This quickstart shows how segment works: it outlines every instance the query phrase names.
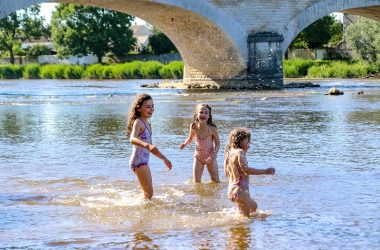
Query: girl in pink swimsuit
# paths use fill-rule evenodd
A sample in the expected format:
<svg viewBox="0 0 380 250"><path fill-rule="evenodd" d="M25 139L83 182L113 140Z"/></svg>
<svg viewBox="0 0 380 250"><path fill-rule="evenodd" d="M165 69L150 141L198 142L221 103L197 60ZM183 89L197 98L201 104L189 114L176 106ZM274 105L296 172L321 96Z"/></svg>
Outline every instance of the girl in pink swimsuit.
<svg viewBox="0 0 380 250"><path fill-rule="evenodd" d="M249 148L250 144L251 135L248 129L244 128L235 128L230 134L226 146L224 158L224 171L229 180L228 192L228 196L230 200L237 203L240 213L248 217L252 213L256 211L257 207L257 203L250 197L249 190L249 175L275 174L275 168L257 169L248 167L248 164L246 158L246 153Z"/></svg>
<svg viewBox="0 0 380 250"><path fill-rule="evenodd" d="M130 139L131 144L133 144L133 149L129 164L131 168L137 176L140 185L145 198L151 199L153 194L152 178L149 166L149 154L151 153L163 160L169 170L172 168L172 164L152 143L152 130L148 119L151 118L154 111L154 106L152 96L145 94L138 94L136 97L131 106L128 119L127 128L127 132L126 134Z"/></svg>
<svg viewBox="0 0 380 250"><path fill-rule="evenodd" d="M194 122L190 126L190 131L188 137L185 142L181 144L179 148L182 150L193 141L195 141L195 149L193 167L194 183L200 183L204 168L205 164L206 165L211 178L212 182L217 183L219 182L219 178L218 167L216 157L220 147L220 141L217 129L215 125L212 120L211 107L207 104L200 104L196 106L194 116Z"/></svg>

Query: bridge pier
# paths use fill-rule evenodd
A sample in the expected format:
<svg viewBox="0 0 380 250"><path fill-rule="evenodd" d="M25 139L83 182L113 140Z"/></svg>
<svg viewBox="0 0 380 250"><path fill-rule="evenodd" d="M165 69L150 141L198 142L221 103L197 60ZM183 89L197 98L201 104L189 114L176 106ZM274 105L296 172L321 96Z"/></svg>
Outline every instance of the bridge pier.
<svg viewBox="0 0 380 250"><path fill-rule="evenodd" d="M202 69L196 69L186 66L185 67L184 82L191 88L203 88L226 89L272 89L281 88L283 85L282 49L283 36L276 33L264 32L250 34L247 39L248 61L245 70L240 75L232 77L210 77L202 73Z"/></svg>

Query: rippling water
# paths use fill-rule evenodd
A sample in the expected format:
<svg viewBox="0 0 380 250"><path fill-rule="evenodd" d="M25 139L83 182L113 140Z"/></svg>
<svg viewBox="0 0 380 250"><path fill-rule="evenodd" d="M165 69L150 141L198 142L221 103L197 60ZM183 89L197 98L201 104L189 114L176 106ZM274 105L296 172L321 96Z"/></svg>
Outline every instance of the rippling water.
<svg viewBox="0 0 380 250"><path fill-rule="evenodd" d="M271 91L194 91L171 89L143 89L138 86L148 81L97 81L17 80L0 82L0 248L73 248L122 249L127 248L168 249L177 248L198 249L374 249L380 246L379 206L380 202L380 81L346 80L321 81L321 88L288 89ZM234 126L247 126L254 132L248 160L252 167L277 167L276 175L251 177L251 195L258 202L263 218L245 219L238 216L234 205L226 199L227 181L222 172L222 149L218 157L221 184L211 184L206 170L202 185L191 184L193 145L180 152L177 146L186 138L195 105L200 102L208 102L213 108L213 117L218 127L223 149L228 134ZM137 181L128 164L131 147L124 136L127 111L135 93L149 92L153 96L156 108L152 121L155 144L172 160L174 167L169 173L161 162L152 156L151 164L155 193L152 201L146 202L141 197ZM342 96L324 96L330 86L336 86L346 93ZM364 91L364 95L358 95L358 91Z"/></svg>

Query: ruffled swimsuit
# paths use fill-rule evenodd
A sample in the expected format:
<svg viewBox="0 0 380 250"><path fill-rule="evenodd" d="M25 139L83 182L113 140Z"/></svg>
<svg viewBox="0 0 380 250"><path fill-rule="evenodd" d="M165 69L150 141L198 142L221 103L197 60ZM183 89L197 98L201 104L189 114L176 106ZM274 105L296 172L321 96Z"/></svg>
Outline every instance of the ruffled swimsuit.
<svg viewBox="0 0 380 250"><path fill-rule="evenodd" d="M206 165L206 162L209 157L213 154L214 150L214 145L213 140L212 133L210 133L210 129L209 127L208 136L202 139L197 136L195 140L195 149L194 158L195 158L200 161L203 165Z"/></svg>
<svg viewBox="0 0 380 250"><path fill-rule="evenodd" d="M131 156L129 164L132 170L134 171L138 168L144 165L148 165L149 163L149 158L150 152L148 149L134 145L133 146L132 154ZM147 143L151 144L153 142L152 141L151 137L152 133L146 123L142 120L141 120L144 124L145 127L143 132L141 132L138 136L139 139Z"/></svg>

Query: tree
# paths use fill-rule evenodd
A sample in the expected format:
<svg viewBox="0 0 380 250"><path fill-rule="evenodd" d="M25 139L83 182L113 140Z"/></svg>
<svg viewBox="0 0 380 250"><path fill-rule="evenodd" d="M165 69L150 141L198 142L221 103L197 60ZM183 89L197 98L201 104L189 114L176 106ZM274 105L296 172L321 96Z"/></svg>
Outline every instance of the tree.
<svg viewBox="0 0 380 250"><path fill-rule="evenodd" d="M345 35L348 43L359 56L362 59L371 62L376 62L380 61L380 22L375 21L364 17L359 17L356 22L347 27Z"/></svg>
<svg viewBox="0 0 380 250"><path fill-rule="evenodd" d="M8 52L10 57L10 61L13 65L14 63L15 48L19 47L22 41L33 39L38 39L43 36L49 33L48 28L43 25L44 18L39 15L40 9L40 5L35 5L28 8L17 11L4 18L0 20L0 50L3 52Z"/></svg>
<svg viewBox="0 0 380 250"><path fill-rule="evenodd" d="M89 6L85 6L70 4L59 4L52 16L52 35L53 45L57 52L58 56L65 57L72 55L84 56L92 53L98 58L98 62L101 63L102 57L108 53L111 53L118 57L126 56L137 40L133 37L133 32L130 27L134 17L123 13Z"/></svg>
<svg viewBox="0 0 380 250"><path fill-rule="evenodd" d="M338 44L341 41L343 32L343 27L341 23L336 20L334 16L325 16L324 18L320 19L309 26L301 32L291 44L289 47L292 48L308 48L312 49L330 46Z"/></svg>
<svg viewBox="0 0 380 250"><path fill-rule="evenodd" d="M156 54L161 54L177 52L177 49L172 42L168 39L166 35L161 32L157 30L154 30L152 35L150 36L149 37L149 44L151 48L152 53L158 55Z"/></svg>

